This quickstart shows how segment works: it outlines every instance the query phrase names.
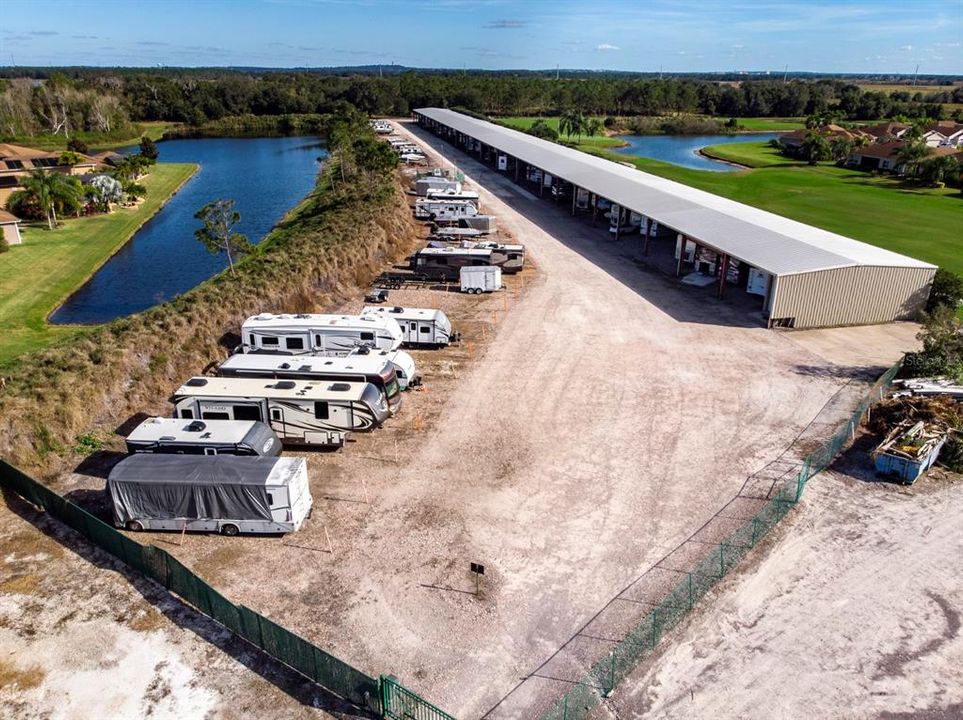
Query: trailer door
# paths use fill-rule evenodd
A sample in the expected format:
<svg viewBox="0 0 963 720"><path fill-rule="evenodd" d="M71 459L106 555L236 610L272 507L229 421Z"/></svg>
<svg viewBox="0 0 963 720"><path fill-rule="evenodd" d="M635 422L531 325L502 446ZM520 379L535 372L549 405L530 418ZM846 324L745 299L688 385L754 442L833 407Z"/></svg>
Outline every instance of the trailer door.
<svg viewBox="0 0 963 720"><path fill-rule="evenodd" d="M405 341L408 342L417 342L418 338L417 331L418 333L418 326L417 322L409 322L406 334Z"/></svg>
<svg viewBox="0 0 963 720"><path fill-rule="evenodd" d="M285 425L283 408L279 406L275 406L271 405L269 411L269 423L273 430L277 433L280 438L286 437Z"/></svg>

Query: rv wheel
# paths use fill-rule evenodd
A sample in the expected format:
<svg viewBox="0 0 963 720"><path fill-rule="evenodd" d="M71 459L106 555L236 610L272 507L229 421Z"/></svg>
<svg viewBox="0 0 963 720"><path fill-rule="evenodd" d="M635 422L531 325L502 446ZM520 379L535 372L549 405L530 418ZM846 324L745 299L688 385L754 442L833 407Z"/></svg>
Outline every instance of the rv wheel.
<svg viewBox="0 0 963 720"><path fill-rule="evenodd" d="M144 530L142 523L135 521L129 521L126 526L127 529L131 531L136 531L138 532Z"/></svg>
<svg viewBox="0 0 963 720"><path fill-rule="evenodd" d="M226 536L230 536L232 537L238 535L239 531L238 525L230 524L226 524L221 527L221 533Z"/></svg>

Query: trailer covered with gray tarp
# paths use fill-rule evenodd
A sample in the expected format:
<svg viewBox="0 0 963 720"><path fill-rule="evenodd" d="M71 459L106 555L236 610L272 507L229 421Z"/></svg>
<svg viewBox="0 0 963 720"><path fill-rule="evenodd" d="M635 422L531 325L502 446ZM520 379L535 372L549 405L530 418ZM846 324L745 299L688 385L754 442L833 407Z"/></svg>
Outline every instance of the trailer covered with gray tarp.
<svg viewBox="0 0 963 720"><path fill-rule="evenodd" d="M160 530L220 532L228 536L243 533L283 533L297 531L313 506L304 458L163 455L139 453L130 456L114 467L108 478L107 487L112 505L115 526L134 530Z"/></svg>

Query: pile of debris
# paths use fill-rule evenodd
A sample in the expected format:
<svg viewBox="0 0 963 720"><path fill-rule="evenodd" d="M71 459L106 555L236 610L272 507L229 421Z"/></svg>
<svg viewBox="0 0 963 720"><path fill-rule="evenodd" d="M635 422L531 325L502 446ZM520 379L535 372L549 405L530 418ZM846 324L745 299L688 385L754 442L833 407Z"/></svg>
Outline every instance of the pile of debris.
<svg viewBox="0 0 963 720"><path fill-rule="evenodd" d="M938 425L946 429L958 428L963 430L963 403L950 396L911 396L897 394L872 409L866 426L878 436L886 436L899 426L907 421L921 421L930 425Z"/></svg>

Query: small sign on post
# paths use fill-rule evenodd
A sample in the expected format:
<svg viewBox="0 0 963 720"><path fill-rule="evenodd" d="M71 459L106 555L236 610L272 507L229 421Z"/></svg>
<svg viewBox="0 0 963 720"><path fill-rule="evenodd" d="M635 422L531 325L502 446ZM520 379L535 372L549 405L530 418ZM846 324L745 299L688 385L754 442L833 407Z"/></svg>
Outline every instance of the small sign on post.
<svg viewBox="0 0 963 720"><path fill-rule="evenodd" d="M475 575L476 587L476 597L480 592L480 582L481 578L485 573L485 566L479 563L471 562L470 565L470 572Z"/></svg>

